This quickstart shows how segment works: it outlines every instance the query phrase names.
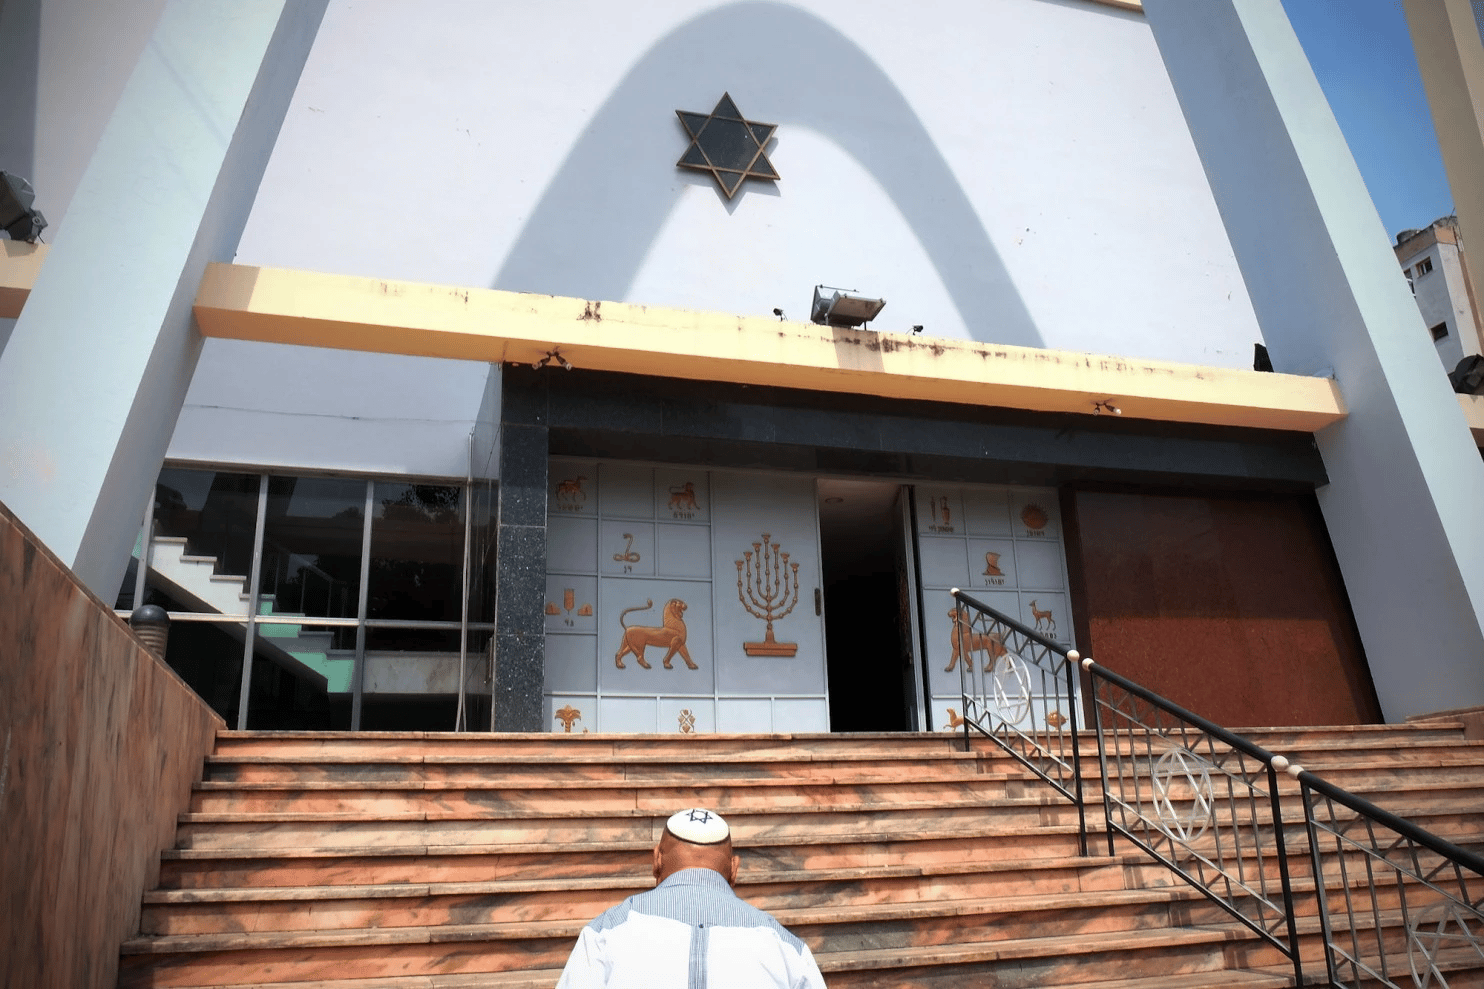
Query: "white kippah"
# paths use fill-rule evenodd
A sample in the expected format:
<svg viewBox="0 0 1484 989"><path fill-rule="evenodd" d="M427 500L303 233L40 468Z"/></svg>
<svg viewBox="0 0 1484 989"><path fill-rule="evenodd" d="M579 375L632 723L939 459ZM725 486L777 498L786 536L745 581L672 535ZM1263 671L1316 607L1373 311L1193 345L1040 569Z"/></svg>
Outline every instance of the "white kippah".
<svg viewBox="0 0 1484 989"><path fill-rule="evenodd" d="M729 838L729 828L725 820L714 812L699 807L678 811L667 820L666 830L679 839L690 843L705 845L721 843Z"/></svg>

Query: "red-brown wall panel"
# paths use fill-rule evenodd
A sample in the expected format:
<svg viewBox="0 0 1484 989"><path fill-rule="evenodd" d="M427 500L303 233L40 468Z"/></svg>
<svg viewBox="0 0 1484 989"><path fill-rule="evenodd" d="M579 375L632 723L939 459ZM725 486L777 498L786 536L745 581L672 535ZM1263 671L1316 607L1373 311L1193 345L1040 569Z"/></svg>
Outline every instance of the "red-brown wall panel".
<svg viewBox="0 0 1484 989"><path fill-rule="evenodd" d="M1273 496L1153 494L1077 490L1068 495L1073 514L1071 558L1078 609L1079 638L1098 662L1211 720L1230 727L1366 723L1380 720L1379 709L1340 577L1316 506L1307 495Z"/></svg>

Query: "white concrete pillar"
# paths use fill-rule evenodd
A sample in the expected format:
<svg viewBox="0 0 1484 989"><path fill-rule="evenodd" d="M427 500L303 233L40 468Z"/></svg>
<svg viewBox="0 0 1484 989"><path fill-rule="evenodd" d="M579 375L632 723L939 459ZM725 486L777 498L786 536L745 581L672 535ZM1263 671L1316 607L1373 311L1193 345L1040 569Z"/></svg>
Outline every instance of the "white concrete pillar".
<svg viewBox="0 0 1484 989"><path fill-rule="evenodd" d="M1392 252L1391 245L1322 91L1277 0L1145 0L1145 9L1224 220L1277 371L1335 375L1350 417L1315 436L1331 480L1318 494L1386 718L1392 722L1423 712L1484 703L1484 469Z"/></svg>
<svg viewBox="0 0 1484 989"><path fill-rule="evenodd" d="M1475 258L1464 271L1473 304L1484 305L1484 5L1464 0L1405 0L1404 7L1462 234L1465 253L1473 246ZM1473 340L1464 340L1464 354L1477 353L1478 337L1484 335L1484 326Z"/></svg>
<svg viewBox="0 0 1484 989"><path fill-rule="evenodd" d="M45 265L0 357L0 498L101 597L112 602L202 346L191 315L191 303L207 261L231 259L328 0L172 0L166 5L101 137L58 229Z"/></svg>

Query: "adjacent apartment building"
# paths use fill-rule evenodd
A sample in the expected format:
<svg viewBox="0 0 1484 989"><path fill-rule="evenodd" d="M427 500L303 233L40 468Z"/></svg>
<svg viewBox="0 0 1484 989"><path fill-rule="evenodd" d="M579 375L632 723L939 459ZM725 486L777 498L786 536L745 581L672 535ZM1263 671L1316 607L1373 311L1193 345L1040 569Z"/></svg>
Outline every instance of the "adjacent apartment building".
<svg viewBox="0 0 1484 989"><path fill-rule="evenodd" d="M1444 368L1451 371L1466 357L1480 354L1484 349L1481 339L1477 304L1470 290L1465 252L1456 216L1437 219L1425 229L1403 231L1397 235L1395 253L1416 298L1418 307Z"/></svg>

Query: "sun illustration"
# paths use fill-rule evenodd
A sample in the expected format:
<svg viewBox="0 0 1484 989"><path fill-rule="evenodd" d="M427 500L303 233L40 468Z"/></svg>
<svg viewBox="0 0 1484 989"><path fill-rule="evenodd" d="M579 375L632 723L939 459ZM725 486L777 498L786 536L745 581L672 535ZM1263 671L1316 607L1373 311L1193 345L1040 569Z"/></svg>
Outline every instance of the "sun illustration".
<svg viewBox="0 0 1484 989"><path fill-rule="evenodd" d="M1049 517L1046 511L1040 506L1034 503L1029 503L1022 510L1020 514L1021 521L1030 529L1035 530L1043 529L1049 523Z"/></svg>

